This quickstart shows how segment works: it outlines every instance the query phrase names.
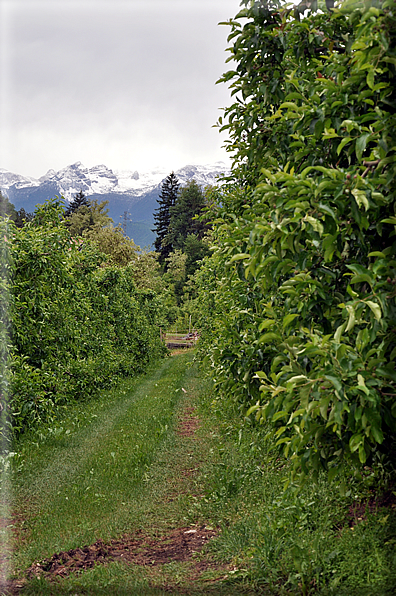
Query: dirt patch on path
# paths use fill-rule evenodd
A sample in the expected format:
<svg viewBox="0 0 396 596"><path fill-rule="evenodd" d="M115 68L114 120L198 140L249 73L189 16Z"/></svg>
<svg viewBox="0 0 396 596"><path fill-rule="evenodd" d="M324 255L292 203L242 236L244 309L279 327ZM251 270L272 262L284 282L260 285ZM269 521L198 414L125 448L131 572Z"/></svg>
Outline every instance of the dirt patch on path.
<svg viewBox="0 0 396 596"><path fill-rule="evenodd" d="M140 534L123 538L106 543L100 540L92 545L55 554L50 558L34 564L26 571L29 578L45 576L49 578L53 577L65 577L72 573L89 569L96 565L116 560L143 566L150 566L159 565L173 561L183 562L189 560L195 553L199 552L210 539L216 535L215 531L202 526L201 528L183 528L177 529L160 538L150 539Z"/></svg>
<svg viewBox="0 0 396 596"><path fill-rule="evenodd" d="M182 418L180 420L177 429L177 435L185 437L193 437L200 424L198 417L194 415L195 409L193 406L188 408L184 409Z"/></svg>

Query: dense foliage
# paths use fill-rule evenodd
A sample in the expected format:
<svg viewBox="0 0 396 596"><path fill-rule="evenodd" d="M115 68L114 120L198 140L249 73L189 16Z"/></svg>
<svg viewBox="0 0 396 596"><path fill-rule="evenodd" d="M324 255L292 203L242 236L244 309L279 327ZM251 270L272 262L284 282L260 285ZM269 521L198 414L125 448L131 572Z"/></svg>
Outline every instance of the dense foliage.
<svg viewBox="0 0 396 596"><path fill-rule="evenodd" d="M269 420L273 442L295 463L295 472L317 474L322 467L333 477L346 457L358 467L378 459L385 462L394 447L396 432L396 354L395 129L396 16L394 2L389 0L378 6L347 1L331 10L301 11L265 1L244 2L245 7L230 23L231 58L237 65L220 79L229 82L237 100L226 110L218 125L229 134L228 148L234 157L234 179L223 192L222 203L215 226L216 249L200 274L205 338L202 348L223 397L236 402L243 415L256 413L257 420Z"/></svg>
<svg viewBox="0 0 396 596"><path fill-rule="evenodd" d="M82 399L96 391L115 382L119 377L132 375L143 370L152 359L164 353L158 326L159 301L153 289L137 288L135 281L139 275L138 257L124 266L114 265L97 247L97 243L85 238L71 236L63 218L63 208L56 199L37 208L33 220L20 229L12 227L7 242L2 244L3 253L10 245L8 259L1 261L14 269L12 279L3 265L3 285L7 284L11 298L10 307L12 348L9 354L9 371L11 375L7 401L2 402L2 409L7 411L7 422L16 434L51 419L61 406L74 399ZM7 333L6 310L2 306L2 332ZM10 223L3 219L2 226L10 227Z"/></svg>

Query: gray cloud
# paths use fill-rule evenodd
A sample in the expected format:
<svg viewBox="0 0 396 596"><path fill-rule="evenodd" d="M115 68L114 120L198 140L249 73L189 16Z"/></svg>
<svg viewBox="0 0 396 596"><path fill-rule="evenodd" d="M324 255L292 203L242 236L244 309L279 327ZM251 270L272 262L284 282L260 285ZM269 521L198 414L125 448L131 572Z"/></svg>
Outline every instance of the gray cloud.
<svg viewBox="0 0 396 596"><path fill-rule="evenodd" d="M225 151L219 148L224 141L212 126L219 115L218 108L229 104L229 93L225 85L214 85L216 81L227 68L225 64L228 28L217 26L218 21L232 18L239 9L239 0L144 0L73 1L59 0L43 1L3 0L0 4L5 25L5 41L3 45L7 73L3 98L3 118L6 126L0 166L28 175L40 176L49 168L59 168L79 159L88 166L98 162L121 168L149 167L158 163L176 167L193 162L209 162L225 158Z"/></svg>

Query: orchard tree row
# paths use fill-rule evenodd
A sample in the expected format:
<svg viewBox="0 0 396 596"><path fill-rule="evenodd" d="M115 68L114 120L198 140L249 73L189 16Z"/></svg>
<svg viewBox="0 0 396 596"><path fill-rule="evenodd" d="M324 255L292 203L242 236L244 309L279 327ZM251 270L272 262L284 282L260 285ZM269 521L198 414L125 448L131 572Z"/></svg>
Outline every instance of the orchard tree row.
<svg viewBox="0 0 396 596"><path fill-rule="evenodd" d="M1 351L0 377L2 434L10 438L30 428L37 428L54 420L69 401L85 399L99 389L113 384L121 377L142 372L153 359L164 355L165 349L160 338L160 327L166 325L166 313L169 290L162 284L153 254L140 252L133 242L122 233L122 229L113 227L105 209L106 205L88 202L80 193L66 212L60 200L54 199L37 208L32 217L24 218L19 228L7 217L0 218L1 232Z"/></svg>
<svg viewBox="0 0 396 596"><path fill-rule="evenodd" d="M201 350L218 389L219 399L234 403L241 416L266 424L273 446L294 462L294 473L303 476L325 470L331 480L346 460L355 467L357 476L364 465L390 466L395 454L396 424L396 184L396 11L394 2L338 2L333 8L283 5L275 0L242 1L245 6L229 23L231 68L220 80L229 84L235 99L217 125L229 134L228 148L233 158L233 176L221 190L221 202L213 226L214 252L199 273L203 339Z"/></svg>

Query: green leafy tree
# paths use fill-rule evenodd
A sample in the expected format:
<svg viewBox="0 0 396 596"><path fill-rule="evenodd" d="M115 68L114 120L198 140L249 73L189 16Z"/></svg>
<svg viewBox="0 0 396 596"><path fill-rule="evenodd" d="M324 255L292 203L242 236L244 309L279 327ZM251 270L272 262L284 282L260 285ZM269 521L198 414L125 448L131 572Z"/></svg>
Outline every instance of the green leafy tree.
<svg viewBox="0 0 396 596"><path fill-rule="evenodd" d="M168 235L171 218L171 211L175 205L178 197L180 185L176 176L173 171L165 180L162 185L158 201L159 207L154 212L154 216L155 226L152 231L156 233L156 238L154 242L155 249L159 256L159 263L166 267L166 260L169 256L172 250L172 244Z"/></svg>
<svg viewBox="0 0 396 596"><path fill-rule="evenodd" d="M27 221L31 221L33 218L33 213L27 213L22 206L17 212L14 205L10 202L8 198L6 197L0 192L0 217L9 217L14 223L18 228L23 227Z"/></svg>
<svg viewBox="0 0 396 596"><path fill-rule="evenodd" d="M178 253L179 251L185 255L185 261L184 274L183 278L177 281L174 286L178 304L180 307L183 301L184 286L188 277L194 274L204 256L208 254L208 244L206 239L206 235L209 228L208 221L204 214L207 207L207 203L206 194L194 180L190 180L182 189L174 206L170 211L171 215L169 229L165 241L168 245L173 247L173 252L169 256Z"/></svg>
<svg viewBox="0 0 396 596"><path fill-rule="evenodd" d="M65 222L72 236L80 236L87 232L98 228L102 228L110 225L114 222L108 215L108 209L105 207L108 205L108 201L103 201L99 203L98 203L96 199L89 201L89 204L78 207Z"/></svg>
<svg viewBox="0 0 396 596"><path fill-rule="evenodd" d="M9 399L1 419L1 432L10 427L15 435L55 419L61 406L65 406L69 400L81 399L115 382L118 378L131 375L143 370L152 359L162 355L164 351L158 328L160 303L155 292L150 289L135 287L135 272L127 266L105 264L105 256L92 241L72 237L64 222L64 209L58 199L37 207L33 220L19 230L3 218L0 222L3 233L0 245L2 255L11 257L2 264L1 284L3 299L8 289L10 297L9 322L7 322L4 302L0 301L2 324L0 332L4 340L12 332L11 350L7 344L2 345L4 357L9 349L8 379L1 381L0 390L6 383ZM11 280L10 262L14 268Z"/></svg>
<svg viewBox="0 0 396 596"><path fill-rule="evenodd" d="M271 423L274 444L293 460L295 472L306 474L325 468L332 479L345 458L359 467L380 457L391 461L396 439L396 376L393 368L396 355L396 298L395 109L395 2L357 4L348 0L330 11L304 12L272 2L244 2L245 7L231 22L230 49L237 66L221 78L230 82L238 100L226 110L218 125L229 133L228 148L234 156L234 182L225 189L213 235L218 247L201 274L202 324L207 327L207 340L203 347L218 387L246 413Z"/></svg>
<svg viewBox="0 0 396 596"><path fill-rule="evenodd" d="M125 235L123 228L119 225L115 227L111 226L102 227L99 222L91 228L86 229L83 233L83 237L92 241L100 251L108 256L108 262L114 265L125 266L132 261L137 258L137 254L139 247L135 245L132 239Z"/></svg>
<svg viewBox="0 0 396 596"><path fill-rule="evenodd" d="M186 266L187 256L181 249L177 249L169 255L166 261L166 272L164 275L164 280L172 285L173 289L173 294L176 298L178 306L180 305L182 297L184 284L186 279Z"/></svg>
<svg viewBox="0 0 396 596"><path fill-rule="evenodd" d="M203 258L209 254L209 248L208 243L205 238L200 238L192 233L187 235L184 244L184 252L186 256L185 272L186 278L194 274L196 270L200 265Z"/></svg>

